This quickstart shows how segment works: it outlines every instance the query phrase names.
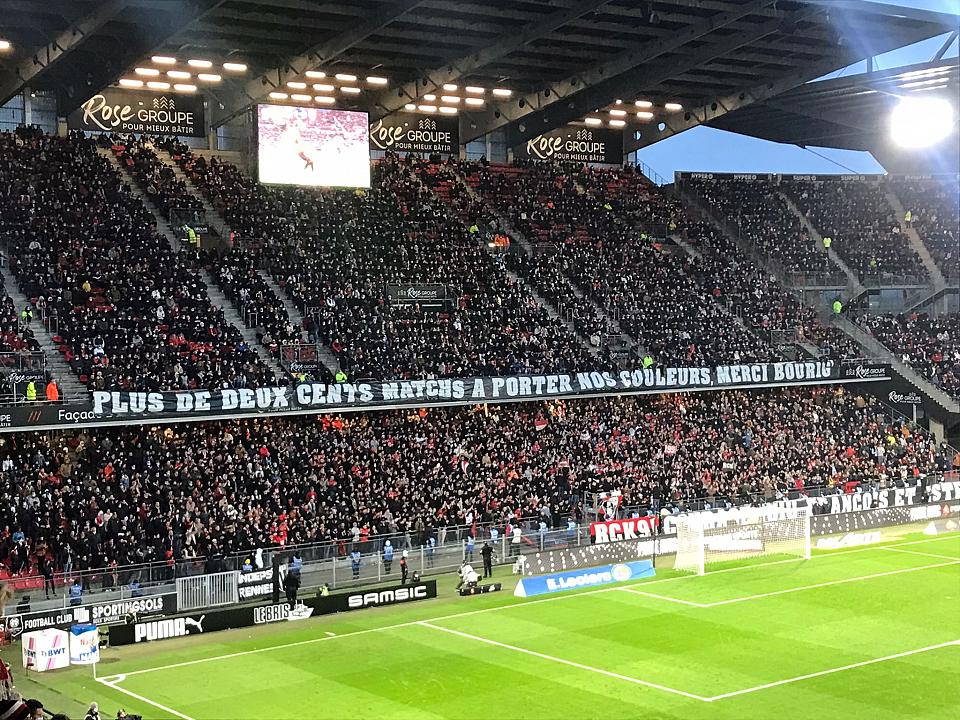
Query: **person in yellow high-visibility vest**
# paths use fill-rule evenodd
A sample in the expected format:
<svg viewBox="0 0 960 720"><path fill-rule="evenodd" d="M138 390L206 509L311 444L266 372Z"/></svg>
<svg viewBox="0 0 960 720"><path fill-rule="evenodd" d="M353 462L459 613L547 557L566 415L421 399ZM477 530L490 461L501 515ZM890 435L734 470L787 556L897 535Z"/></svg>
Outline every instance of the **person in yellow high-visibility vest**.
<svg viewBox="0 0 960 720"><path fill-rule="evenodd" d="M913 216L912 211L908 209L904 215L904 222L907 227L911 226Z"/></svg>
<svg viewBox="0 0 960 720"><path fill-rule="evenodd" d="M346 373L341 370L337 370L339 371L335 375L335 381L338 383L343 383L347 382L348 377Z"/></svg>
<svg viewBox="0 0 960 720"><path fill-rule="evenodd" d="M26 386L26 400L29 402L35 402L37 399L37 392L36 383L31 379Z"/></svg>
<svg viewBox="0 0 960 720"><path fill-rule="evenodd" d="M199 237L195 230L191 227L187 227L187 232L188 240L191 246L199 248Z"/></svg>
<svg viewBox="0 0 960 720"><path fill-rule="evenodd" d="M824 236L822 239L824 249L829 250L832 244L832 237L830 236Z"/></svg>

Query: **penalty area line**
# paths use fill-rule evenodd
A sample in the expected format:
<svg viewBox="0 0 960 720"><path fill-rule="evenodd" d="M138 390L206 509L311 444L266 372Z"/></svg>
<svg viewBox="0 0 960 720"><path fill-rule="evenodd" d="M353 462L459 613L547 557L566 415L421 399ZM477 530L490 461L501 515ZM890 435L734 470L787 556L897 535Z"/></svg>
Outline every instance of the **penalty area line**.
<svg viewBox="0 0 960 720"><path fill-rule="evenodd" d="M97 682L116 691L124 694L136 700L150 705L160 710L183 720L194 720L194 718L161 704L120 686L117 684L126 678L122 675L105 678L98 678Z"/></svg>
<svg viewBox="0 0 960 720"><path fill-rule="evenodd" d="M855 663L772 682L707 698L706 702L712 702L759 691L792 683L854 669L879 663L911 656L947 647L960 645L960 639L946 642Z"/></svg>
<svg viewBox="0 0 960 720"><path fill-rule="evenodd" d="M528 649L437 625L422 620L417 625L450 634L459 637L517 652L560 664L634 684L704 702L710 702L709 698L655 683L609 671L562 658L549 655Z"/></svg>

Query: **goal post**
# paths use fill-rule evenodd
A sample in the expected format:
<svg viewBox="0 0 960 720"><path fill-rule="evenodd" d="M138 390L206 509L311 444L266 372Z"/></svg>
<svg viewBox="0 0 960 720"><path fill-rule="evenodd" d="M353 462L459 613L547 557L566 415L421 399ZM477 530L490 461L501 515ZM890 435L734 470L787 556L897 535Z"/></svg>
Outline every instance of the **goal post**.
<svg viewBox="0 0 960 720"><path fill-rule="evenodd" d="M719 563L757 558L765 562L794 558L809 559L811 555L810 511L808 507L774 508L767 507L715 512L707 511L679 515L677 519L677 551L673 569L703 575Z"/></svg>

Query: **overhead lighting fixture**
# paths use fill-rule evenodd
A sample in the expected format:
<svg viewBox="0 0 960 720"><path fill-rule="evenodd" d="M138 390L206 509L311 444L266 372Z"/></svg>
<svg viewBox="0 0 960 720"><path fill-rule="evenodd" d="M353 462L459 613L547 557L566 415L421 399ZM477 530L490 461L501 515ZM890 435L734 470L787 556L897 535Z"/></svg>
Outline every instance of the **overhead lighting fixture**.
<svg viewBox="0 0 960 720"><path fill-rule="evenodd" d="M436 100L437 99L435 94L427 94L423 96L424 100L426 100L432 102Z"/></svg>
<svg viewBox="0 0 960 720"><path fill-rule="evenodd" d="M625 121L621 119L611 119L608 124L612 127L622 127L625 125Z"/></svg>
<svg viewBox="0 0 960 720"><path fill-rule="evenodd" d="M0 40L0 51L6 51L10 49L11 48L11 44L9 41L5 40Z"/></svg>
<svg viewBox="0 0 960 720"><path fill-rule="evenodd" d="M387 78L382 77L378 76L367 76L366 79L367 83L373 85L386 85L388 82Z"/></svg>
<svg viewBox="0 0 960 720"><path fill-rule="evenodd" d="M589 117L584 120L585 124L592 125L602 125L602 119L593 117Z"/></svg>
<svg viewBox="0 0 960 720"><path fill-rule="evenodd" d="M432 113L437 111L437 106L433 105L424 104L418 106L418 110L423 112Z"/></svg>
<svg viewBox="0 0 960 720"><path fill-rule="evenodd" d="M357 79L356 75L343 73L339 73L335 75L335 79L345 82L355 82Z"/></svg>
<svg viewBox="0 0 960 720"><path fill-rule="evenodd" d="M197 79L202 81L209 82L220 82L222 79L221 75L217 74L204 73L200 73L197 75Z"/></svg>
<svg viewBox="0 0 960 720"><path fill-rule="evenodd" d="M170 88L170 84L166 82L158 81L147 81L147 87L151 89L158 90L166 90Z"/></svg>
<svg viewBox="0 0 960 720"><path fill-rule="evenodd" d="M313 89L318 92L332 92L335 90L335 86L331 84L313 84Z"/></svg>
<svg viewBox="0 0 960 720"><path fill-rule="evenodd" d="M439 108L439 112L445 114L455 114L458 112L457 108L453 107L442 106Z"/></svg>
<svg viewBox="0 0 960 720"><path fill-rule="evenodd" d="M311 102L311 96L306 94L292 94L291 97L292 100L300 102Z"/></svg>
<svg viewBox="0 0 960 720"><path fill-rule="evenodd" d="M638 100L633 104L639 108L649 108L653 106L653 104L651 101L643 100Z"/></svg>
<svg viewBox="0 0 960 720"><path fill-rule="evenodd" d="M269 93L270 98L279 100L283 100L288 98L288 94L283 92L274 91Z"/></svg>
<svg viewBox="0 0 960 720"><path fill-rule="evenodd" d="M348 94L358 94L361 92L360 88L347 86L341 86L341 91Z"/></svg>
<svg viewBox="0 0 960 720"><path fill-rule="evenodd" d="M224 69L231 72L246 72L247 68L247 65L242 63L226 62L222 64Z"/></svg>
<svg viewBox="0 0 960 720"><path fill-rule="evenodd" d="M626 115L627 114L625 110L617 109L612 109L609 111L610 115L622 117Z"/></svg>
<svg viewBox="0 0 960 720"><path fill-rule="evenodd" d="M153 63L163 65L173 65L177 62L176 58L167 56L153 56L151 59Z"/></svg>
<svg viewBox="0 0 960 720"><path fill-rule="evenodd" d="M444 91L453 92L458 90L458 85L451 83L445 83L442 87Z"/></svg>
<svg viewBox="0 0 960 720"><path fill-rule="evenodd" d="M286 83L288 88L295 89L306 89L306 83L297 81L290 81Z"/></svg>
<svg viewBox="0 0 960 720"><path fill-rule="evenodd" d="M933 85L945 82L947 78L933 78L926 80L921 80L909 82L899 85L899 89L907 89L921 87L929 85Z"/></svg>
<svg viewBox="0 0 960 720"><path fill-rule="evenodd" d="M196 59L189 59L187 64L192 67L199 68L208 69L212 67L212 62L208 60Z"/></svg>
<svg viewBox="0 0 960 720"><path fill-rule="evenodd" d="M312 70L304 72L306 77L312 79L322 79L326 77L326 73L322 71L317 71Z"/></svg>
<svg viewBox="0 0 960 720"><path fill-rule="evenodd" d="M682 110L683 108L682 104L673 102L665 103L664 108L669 111L674 112Z"/></svg>
<svg viewBox="0 0 960 720"><path fill-rule="evenodd" d="M125 78L119 79L119 85L125 87L141 88L145 83L141 80Z"/></svg>
<svg viewBox="0 0 960 720"><path fill-rule="evenodd" d="M404 107L405 110L410 111L416 110L416 105L413 103L406 103Z"/></svg>
<svg viewBox="0 0 960 720"><path fill-rule="evenodd" d="M191 76L190 72L172 70L167 72L167 76L171 78L178 79L189 79Z"/></svg>
<svg viewBox="0 0 960 720"><path fill-rule="evenodd" d="M138 67L134 69L135 74L143 76L154 77L159 76L160 70L153 68Z"/></svg>
<svg viewBox="0 0 960 720"><path fill-rule="evenodd" d="M322 104L326 104L330 105L335 103L335 98L331 96L315 96L314 98L315 102Z"/></svg>
<svg viewBox="0 0 960 720"><path fill-rule="evenodd" d="M615 100L615 104L618 105L624 104L623 103L622 99L619 99L619 98Z"/></svg>
<svg viewBox="0 0 960 720"><path fill-rule="evenodd" d="M938 85L919 88L917 88L913 91L916 92L935 91L944 89L948 87L948 84L942 84Z"/></svg>
<svg viewBox="0 0 960 720"><path fill-rule="evenodd" d="M466 86L465 91L470 94L481 95L486 92L483 87L473 86Z"/></svg>
<svg viewBox="0 0 960 720"><path fill-rule="evenodd" d="M464 102L469 105L476 106L482 106L484 103L484 99L480 98L469 97L464 99Z"/></svg>
<svg viewBox="0 0 960 720"><path fill-rule="evenodd" d="M508 97L512 95L512 91L508 89L500 88L495 88L491 91L495 96L502 97Z"/></svg>
<svg viewBox="0 0 960 720"><path fill-rule="evenodd" d="M440 97L442 101L449 104L457 104L460 102L461 98L457 96L444 95Z"/></svg>
<svg viewBox="0 0 960 720"><path fill-rule="evenodd" d="M175 84L174 89L181 92L196 92L197 86L190 84Z"/></svg>
<svg viewBox="0 0 960 720"><path fill-rule="evenodd" d="M654 113L647 111L640 111L636 113L636 117L641 120L648 120L654 118Z"/></svg>
<svg viewBox="0 0 960 720"><path fill-rule="evenodd" d="M897 145L907 148L920 148L935 145L950 135L954 128L954 111L950 102L942 98L910 96L903 98L890 114L890 126L892 138Z"/></svg>

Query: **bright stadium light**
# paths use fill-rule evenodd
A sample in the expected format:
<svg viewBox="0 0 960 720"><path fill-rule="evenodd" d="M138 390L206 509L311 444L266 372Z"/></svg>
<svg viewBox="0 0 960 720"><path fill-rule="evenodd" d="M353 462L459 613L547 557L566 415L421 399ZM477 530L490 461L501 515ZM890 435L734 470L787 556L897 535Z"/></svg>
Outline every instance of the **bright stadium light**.
<svg viewBox="0 0 960 720"><path fill-rule="evenodd" d="M119 80L119 85L123 87L142 88L145 83L141 80L127 78L123 78Z"/></svg>
<svg viewBox="0 0 960 720"><path fill-rule="evenodd" d="M636 113L636 117L641 120L649 120L653 118L653 113L648 111L640 111Z"/></svg>
<svg viewBox="0 0 960 720"><path fill-rule="evenodd" d="M469 97L464 99L464 102L469 105L476 106L481 106L484 104L484 100L481 98Z"/></svg>
<svg viewBox="0 0 960 720"><path fill-rule="evenodd" d="M187 64L192 67L204 69L208 69L212 67L212 62L208 60L198 59L189 59Z"/></svg>
<svg viewBox="0 0 960 720"><path fill-rule="evenodd" d="M246 72L247 68L247 65L242 63L225 62L223 65L224 70L232 72Z"/></svg>
<svg viewBox="0 0 960 720"><path fill-rule="evenodd" d="M326 73L322 71L309 70L305 72L305 77L312 79L322 79L326 77Z"/></svg>
<svg viewBox="0 0 960 720"><path fill-rule="evenodd" d="M451 105L454 105L459 103L461 99L459 96L444 95L440 97L442 101Z"/></svg>
<svg viewBox="0 0 960 720"><path fill-rule="evenodd" d="M288 98L288 94L283 92L274 91L269 93L269 96L271 99L284 100Z"/></svg>
<svg viewBox="0 0 960 720"><path fill-rule="evenodd" d="M336 79L342 82L356 82L357 76L352 74L342 73L337 73L335 76Z"/></svg>
<svg viewBox="0 0 960 720"><path fill-rule="evenodd" d="M313 84L313 89L318 92L332 92L335 90L335 86L331 84Z"/></svg>
<svg viewBox="0 0 960 720"><path fill-rule="evenodd" d="M318 96L320 95L314 97L315 102L320 104L324 104L331 105L335 103L335 98L330 96Z"/></svg>
<svg viewBox="0 0 960 720"><path fill-rule="evenodd" d="M652 107L653 103L647 100L638 100L633 104L639 108L648 108Z"/></svg>
<svg viewBox="0 0 960 720"><path fill-rule="evenodd" d="M592 125L601 125L603 121L599 118L593 117L589 117L584 120L585 124Z"/></svg>
<svg viewBox="0 0 960 720"><path fill-rule="evenodd" d="M375 85L383 86L388 84L388 79L383 77L377 76L367 76L366 80L368 84Z"/></svg>
<svg viewBox="0 0 960 720"><path fill-rule="evenodd" d="M669 111L674 112L682 110L682 104L673 102L665 103L664 108Z"/></svg>
<svg viewBox="0 0 960 720"><path fill-rule="evenodd" d="M134 71L137 75L153 77L159 76L160 70L153 68L137 67Z"/></svg>
<svg viewBox="0 0 960 720"><path fill-rule="evenodd" d="M609 112L610 115L618 117L622 117L626 115L627 114L625 110L619 109L611 109Z"/></svg>
<svg viewBox="0 0 960 720"><path fill-rule="evenodd" d="M212 73L199 73L197 76L198 80L208 82L220 82L222 79L221 75Z"/></svg>
<svg viewBox="0 0 960 720"><path fill-rule="evenodd" d="M410 111L416 110L416 105L412 103L406 103L404 107L405 110Z"/></svg>
<svg viewBox="0 0 960 720"><path fill-rule="evenodd" d="M5 40L0 40L0 51L6 51L10 49L11 48L11 44L9 41Z"/></svg>
<svg viewBox="0 0 960 720"><path fill-rule="evenodd" d="M151 61L156 64L169 65L177 64L176 58L167 56L152 56Z"/></svg>
<svg viewBox="0 0 960 720"><path fill-rule="evenodd" d="M295 89L306 89L306 83L298 81L290 81L286 83L288 88Z"/></svg>
<svg viewBox="0 0 960 720"><path fill-rule="evenodd" d="M349 86L341 86L341 92L349 94L358 94L361 92L360 88Z"/></svg>
<svg viewBox="0 0 960 720"><path fill-rule="evenodd" d="M158 81L151 81L147 83L147 87L154 90L167 90L170 88L170 84L166 82Z"/></svg>
<svg viewBox="0 0 960 720"><path fill-rule="evenodd" d="M423 104L418 106L418 108L421 112L425 112L432 113L437 112L437 106L433 105Z"/></svg>
<svg viewBox="0 0 960 720"><path fill-rule="evenodd" d="M611 119L608 124L612 127L622 127L625 125L625 121L621 119Z"/></svg>
<svg viewBox="0 0 960 720"><path fill-rule="evenodd" d="M954 130L954 112L950 102L942 98L930 97L909 97L901 99L890 115L891 135L894 142L903 148L918 148L932 146L945 138Z"/></svg>
<svg viewBox="0 0 960 720"><path fill-rule="evenodd" d="M444 91L452 92L457 91L458 85L451 83L445 83L442 87Z"/></svg>
<svg viewBox="0 0 960 720"><path fill-rule="evenodd" d="M197 91L197 86L190 84L174 84L174 88L176 91L189 93Z"/></svg>
<svg viewBox="0 0 960 720"><path fill-rule="evenodd" d="M175 70L167 72L167 76L174 79L190 79L191 75L189 72L183 71L178 71Z"/></svg>

